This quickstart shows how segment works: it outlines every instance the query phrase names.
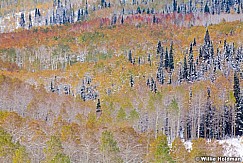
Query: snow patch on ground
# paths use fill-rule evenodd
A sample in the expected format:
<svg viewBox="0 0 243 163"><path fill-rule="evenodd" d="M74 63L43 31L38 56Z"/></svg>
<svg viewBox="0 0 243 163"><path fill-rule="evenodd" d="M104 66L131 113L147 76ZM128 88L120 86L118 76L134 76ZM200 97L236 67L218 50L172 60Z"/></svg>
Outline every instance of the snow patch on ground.
<svg viewBox="0 0 243 163"><path fill-rule="evenodd" d="M184 145L188 152L189 150L189 153L192 149L192 142L191 141L187 141L183 143L185 144Z"/></svg>
<svg viewBox="0 0 243 163"><path fill-rule="evenodd" d="M241 157L243 160L243 137L239 137L241 138L233 138L222 140L218 140L218 143L222 145L224 149L224 156L231 157ZM190 152L192 149L192 142L190 141L185 141L184 144L186 149Z"/></svg>
<svg viewBox="0 0 243 163"><path fill-rule="evenodd" d="M227 156L232 157L236 156L234 157L239 157L243 158L243 137L239 138L234 138L223 140L219 140L219 144L222 144L224 148L224 155Z"/></svg>

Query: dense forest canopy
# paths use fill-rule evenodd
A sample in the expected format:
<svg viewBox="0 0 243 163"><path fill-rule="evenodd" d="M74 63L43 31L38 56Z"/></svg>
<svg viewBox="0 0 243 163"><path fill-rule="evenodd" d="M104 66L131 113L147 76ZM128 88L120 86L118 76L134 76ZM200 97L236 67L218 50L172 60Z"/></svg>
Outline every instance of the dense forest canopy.
<svg viewBox="0 0 243 163"><path fill-rule="evenodd" d="M243 62L243 25L242 21L243 1L175 1L142 0L120 1L59 0L33 1L2 0L0 4L0 24L1 28L0 41L0 162L160 162L193 162L196 156L224 156L230 145L219 143L230 138L238 138L242 144L243 126L242 70ZM240 153L234 153L230 156L240 157ZM187 147L187 143L192 143L192 148Z"/></svg>

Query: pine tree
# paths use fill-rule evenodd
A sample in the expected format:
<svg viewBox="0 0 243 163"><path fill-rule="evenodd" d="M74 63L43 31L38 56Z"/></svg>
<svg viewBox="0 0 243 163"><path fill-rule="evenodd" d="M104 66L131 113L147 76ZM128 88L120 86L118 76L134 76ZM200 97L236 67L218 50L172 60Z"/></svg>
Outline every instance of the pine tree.
<svg viewBox="0 0 243 163"><path fill-rule="evenodd" d="M207 28L206 33L204 39L205 44L208 45L210 44L210 38L208 29Z"/></svg>
<svg viewBox="0 0 243 163"><path fill-rule="evenodd" d="M193 46L196 46L196 38L194 38L193 42Z"/></svg>
<svg viewBox="0 0 243 163"><path fill-rule="evenodd" d="M240 102L240 85L239 78L236 71L234 73L234 86L233 86L235 101L236 99L236 104L239 104Z"/></svg>
<svg viewBox="0 0 243 163"><path fill-rule="evenodd" d="M230 8L229 1L227 1L226 6L226 10L225 11L226 13L230 13Z"/></svg>
<svg viewBox="0 0 243 163"><path fill-rule="evenodd" d="M167 47L166 48L165 56L164 65L166 69L169 67L169 59Z"/></svg>
<svg viewBox="0 0 243 163"><path fill-rule="evenodd" d="M86 0L85 13L85 15L88 15L88 5L87 0Z"/></svg>
<svg viewBox="0 0 243 163"><path fill-rule="evenodd" d="M151 56L152 55L148 54L148 61L150 65L151 67L152 65Z"/></svg>
<svg viewBox="0 0 243 163"><path fill-rule="evenodd" d="M157 89L156 82L154 84L154 92L157 93Z"/></svg>
<svg viewBox="0 0 243 163"><path fill-rule="evenodd" d="M122 24L124 24L124 19L122 14L121 23Z"/></svg>
<svg viewBox="0 0 243 163"><path fill-rule="evenodd" d="M151 14L154 14L155 12L154 8L151 9Z"/></svg>
<svg viewBox="0 0 243 163"><path fill-rule="evenodd" d="M36 7L35 12L35 19L37 17L38 11Z"/></svg>
<svg viewBox="0 0 243 163"><path fill-rule="evenodd" d="M148 77L146 84L148 87L150 85L150 81Z"/></svg>
<svg viewBox="0 0 243 163"><path fill-rule="evenodd" d="M240 5L238 4L237 10L237 14L240 14Z"/></svg>
<svg viewBox="0 0 243 163"><path fill-rule="evenodd" d="M84 81L82 87L81 85L80 94L80 98L84 101L86 101L86 88L84 84Z"/></svg>
<svg viewBox="0 0 243 163"><path fill-rule="evenodd" d="M105 2L105 0L101 0L101 6L103 9Z"/></svg>
<svg viewBox="0 0 243 163"><path fill-rule="evenodd" d="M160 42L159 40L157 47L157 54L161 54L162 52L161 40Z"/></svg>
<svg viewBox="0 0 243 163"><path fill-rule="evenodd" d="M41 16L40 11L40 9L38 9L38 16L40 17Z"/></svg>
<svg viewBox="0 0 243 163"><path fill-rule="evenodd" d="M132 62L132 53L130 49L128 56L128 60L130 61L131 64Z"/></svg>
<svg viewBox="0 0 243 163"><path fill-rule="evenodd" d="M236 125L236 136L242 136L243 134L243 101L241 100L239 105L236 105L236 123L235 121Z"/></svg>
<svg viewBox="0 0 243 163"><path fill-rule="evenodd" d="M141 10L139 6L137 8L137 13L140 14L141 14Z"/></svg>
<svg viewBox="0 0 243 163"><path fill-rule="evenodd" d="M112 17L111 24L111 25L115 25L117 21L117 17L115 13Z"/></svg>
<svg viewBox="0 0 243 163"><path fill-rule="evenodd" d="M178 5L177 13L180 13L181 11L180 7Z"/></svg>
<svg viewBox="0 0 243 163"><path fill-rule="evenodd" d="M153 23L154 25L157 21L156 17L157 16L153 15Z"/></svg>
<svg viewBox="0 0 243 163"><path fill-rule="evenodd" d="M210 13L210 12L207 2L204 9L204 13Z"/></svg>
<svg viewBox="0 0 243 163"><path fill-rule="evenodd" d="M187 80L188 78L188 71L187 64L186 55L184 56L184 60L183 73L183 78Z"/></svg>
<svg viewBox="0 0 243 163"><path fill-rule="evenodd" d="M134 80L132 75L131 74L130 81L130 86L133 87L134 85Z"/></svg>
<svg viewBox="0 0 243 163"><path fill-rule="evenodd" d="M79 8L78 13L77 21L80 21L81 19L81 8L80 10Z"/></svg>
<svg viewBox="0 0 243 163"><path fill-rule="evenodd" d="M202 48L200 48L199 51L199 59L203 58L202 57Z"/></svg>
<svg viewBox="0 0 243 163"><path fill-rule="evenodd" d="M164 84L164 76L163 67L161 63L160 64L158 68L157 74L157 78L160 84Z"/></svg>
<svg viewBox="0 0 243 163"><path fill-rule="evenodd" d="M174 70L174 65L173 52L173 43L172 41L170 48L169 58L168 62L169 60L169 65L170 71L173 70Z"/></svg>
<svg viewBox="0 0 243 163"><path fill-rule="evenodd" d="M176 0L173 0L173 12L176 12L177 10L177 4Z"/></svg>
<svg viewBox="0 0 243 163"><path fill-rule="evenodd" d="M58 0L58 8L62 7L61 6L61 2L62 1Z"/></svg>
<svg viewBox="0 0 243 163"><path fill-rule="evenodd" d="M101 107L100 100L99 98L97 103L96 110L96 116L99 117L100 117L102 112Z"/></svg>
<svg viewBox="0 0 243 163"><path fill-rule="evenodd" d="M150 14L150 9L148 7L147 12L147 14Z"/></svg>
<svg viewBox="0 0 243 163"><path fill-rule="evenodd" d="M55 90L54 89L53 82L51 80L51 91L54 92Z"/></svg>
<svg viewBox="0 0 243 163"><path fill-rule="evenodd" d="M193 54L192 45L193 47L192 42L190 46L189 58L188 63L189 61L189 77L191 77L193 73L193 62L194 64Z"/></svg>
<svg viewBox="0 0 243 163"><path fill-rule="evenodd" d="M19 23L22 28L26 27L25 26L25 17L24 13L21 13L20 23Z"/></svg>
<svg viewBox="0 0 243 163"><path fill-rule="evenodd" d="M29 14L29 29L32 28L32 21L31 14Z"/></svg>

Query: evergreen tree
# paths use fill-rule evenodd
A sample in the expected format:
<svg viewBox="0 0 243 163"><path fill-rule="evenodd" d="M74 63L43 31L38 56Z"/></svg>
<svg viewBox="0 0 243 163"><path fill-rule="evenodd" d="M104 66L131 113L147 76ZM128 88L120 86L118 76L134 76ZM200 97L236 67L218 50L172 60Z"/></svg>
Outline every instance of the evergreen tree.
<svg viewBox="0 0 243 163"><path fill-rule="evenodd" d="M136 0L133 0L132 4L135 5L136 4Z"/></svg>
<svg viewBox="0 0 243 163"><path fill-rule="evenodd" d="M26 27L25 26L25 17L24 13L21 13L20 23L19 23L22 28Z"/></svg>
<svg viewBox="0 0 243 163"><path fill-rule="evenodd" d="M53 82L51 80L51 91L54 92L55 90L54 89Z"/></svg>
<svg viewBox="0 0 243 163"><path fill-rule="evenodd" d="M180 13L181 11L180 7L178 5L177 13Z"/></svg>
<svg viewBox="0 0 243 163"><path fill-rule="evenodd" d="M128 56L128 60L130 61L131 64L132 62L132 53L130 49Z"/></svg>
<svg viewBox="0 0 243 163"><path fill-rule="evenodd" d="M212 42L210 45L210 56L212 60L214 57L214 50Z"/></svg>
<svg viewBox="0 0 243 163"><path fill-rule="evenodd" d="M99 98L97 103L96 110L96 116L99 117L101 116L102 112L101 107L100 100Z"/></svg>
<svg viewBox="0 0 243 163"><path fill-rule="evenodd" d="M157 21L156 17L157 16L153 15L153 23L154 25Z"/></svg>
<svg viewBox="0 0 243 163"><path fill-rule="evenodd" d="M229 1L227 1L226 6L225 12L228 13L230 13L230 8Z"/></svg>
<svg viewBox="0 0 243 163"><path fill-rule="evenodd" d="M234 73L234 86L233 86L235 101L236 99L236 104L239 104L240 102L240 84L238 76L236 70Z"/></svg>
<svg viewBox="0 0 243 163"><path fill-rule="evenodd" d="M193 46L196 46L196 38L194 38L193 42Z"/></svg>
<svg viewBox="0 0 243 163"><path fill-rule="evenodd" d="M183 73L183 78L187 80L188 78L188 71L187 64L186 55L184 56L184 60Z"/></svg>
<svg viewBox="0 0 243 163"><path fill-rule="evenodd" d="M161 63L160 64L158 68L157 74L157 78L160 84L164 84L164 76L163 67Z"/></svg>
<svg viewBox="0 0 243 163"><path fill-rule="evenodd" d="M31 14L29 14L29 30L32 26L32 21Z"/></svg>
<svg viewBox="0 0 243 163"><path fill-rule="evenodd" d="M101 6L103 9L105 2L105 0L101 0Z"/></svg>
<svg viewBox="0 0 243 163"><path fill-rule="evenodd" d="M197 79L197 75L196 64L194 63L193 69L193 73L192 76L193 74L192 79L193 81Z"/></svg>
<svg viewBox="0 0 243 163"><path fill-rule="evenodd" d="M150 14L150 9L148 7L147 12L147 14Z"/></svg>
<svg viewBox="0 0 243 163"><path fill-rule="evenodd" d="M151 67L152 65L151 56L152 55L148 54L148 61L150 65Z"/></svg>
<svg viewBox="0 0 243 163"><path fill-rule="evenodd" d="M154 87L154 83L155 83L154 79L151 77L150 90L153 91Z"/></svg>
<svg viewBox="0 0 243 163"><path fill-rule="evenodd" d="M162 52L161 40L160 42L159 40L157 47L157 54L161 54Z"/></svg>
<svg viewBox="0 0 243 163"><path fill-rule="evenodd" d="M170 48L169 58L168 62L169 60L169 65L170 71L174 69L174 65L173 52L173 43L172 41Z"/></svg>
<svg viewBox="0 0 243 163"><path fill-rule="evenodd" d="M151 10L151 14L154 14L155 12L153 7Z"/></svg>
<svg viewBox="0 0 243 163"><path fill-rule="evenodd" d="M141 9L138 5L137 9L137 13L140 14L141 14Z"/></svg>
<svg viewBox="0 0 243 163"><path fill-rule="evenodd" d="M241 99L240 104L236 104L236 122L235 120L236 126L236 133L235 131L236 136L242 136L243 134L243 102Z"/></svg>
<svg viewBox="0 0 243 163"><path fill-rule="evenodd" d="M240 14L240 5L238 4L237 10L237 14Z"/></svg>
<svg viewBox="0 0 243 163"><path fill-rule="evenodd" d="M200 46L199 53L199 59L203 58L202 57L202 48Z"/></svg>
<svg viewBox="0 0 243 163"><path fill-rule="evenodd" d="M210 10L207 3L206 4L204 9L204 13L210 13Z"/></svg>
<svg viewBox="0 0 243 163"><path fill-rule="evenodd" d="M38 11L36 7L35 12L35 19L37 17Z"/></svg>
<svg viewBox="0 0 243 163"><path fill-rule="evenodd" d="M58 0L58 8L62 7L61 6L61 2L62 1Z"/></svg>
<svg viewBox="0 0 243 163"><path fill-rule="evenodd" d="M190 46L189 58L188 63L189 61L189 77L191 77L193 73L193 62L194 64L193 54L192 45L193 47L192 42Z"/></svg>
<svg viewBox="0 0 243 163"><path fill-rule="evenodd" d="M148 87L150 85L150 81L148 77L146 84Z"/></svg>
<svg viewBox="0 0 243 163"><path fill-rule="evenodd" d="M85 13L85 15L88 15L88 5L87 0L86 0Z"/></svg>
<svg viewBox="0 0 243 163"><path fill-rule="evenodd" d="M176 12L177 10L177 4L176 0L173 0L173 12Z"/></svg>
<svg viewBox="0 0 243 163"><path fill-rule="evenodd" d="M38 9L38 16L40 17L41 16L40 11L40 9Z"/></svg>
<svg viewBox="0 0 243 163"><path fill-rule="evenodd" d="M141 58L139 56L138 60L138 64L141 65Z"/></svg>
<svg viewBox="0 0 243 163"><path fill-rule="evenodd" d="M166 48L165 56L164 65L166 69L169 67L169 59L167 47Z"/></svg>
<svg viewBox="0 0 243 163"><path fill-rule="evenodd" d="M111 24L111 25L115 25L117 21L117 17L115 13L112 17Z"/></svg>
<svg viewBox="0 0 243 163"><path fill-rule="evenodd" d="M78 13L77 21L80 21L81 19L81 8L80 10L79 8Z"/></svg>
<svg viewBox="0 0 243 163"><path fill-rule="evenodd" d="M80 98L84 101L86 101L86 89L84 83L83 84L81 87L80 92Z"/></svg>
<svg viewBox="0 0 243 163"><path fill-rule="evenodd" d="M157 93L157 89L156 82L154 84L154 92Z"/></svg>
<svg viewBox="0 0 243 163"><path fill-rule="evenodd" d="M98 99L96 110L98 111L102 109L101 108L100 99Z"/></svg>
<svg viewBox="0 0 243 163"><path fill-rule="evenodd" d="M134 85L134 80L132 75L131 74L130 81L130 86L133 87Z"/></svg>
<svg viewBox="0 0 243 163"><path fill-rule="evenodd" d="M207 45L209 45L211 41L210 40L209 32L207 28L206 33L204 39L204 43Z"/></svg>
<svg viewBox="0 0 243 163"><path fill-rule="evenodd" d="M122 24L124 24L124 19L122 14L121 23Z"/></svg>

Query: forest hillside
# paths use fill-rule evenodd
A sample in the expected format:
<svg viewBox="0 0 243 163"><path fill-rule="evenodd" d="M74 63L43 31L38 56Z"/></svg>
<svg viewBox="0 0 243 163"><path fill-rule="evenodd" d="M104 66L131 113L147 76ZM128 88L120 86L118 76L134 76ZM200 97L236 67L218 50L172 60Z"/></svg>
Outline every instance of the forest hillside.
<svg viewBox="0 0 243 163"><path fill-rule="evenodd" d="M187 1L133 0L110 1L74 0L45 0L35 1L1 0L0 5L0 131L0 162L29 162L38 163L47 162L64 163L73 162L77 163L92 162L112 163L117 162L170 162L189 163L204 161L200 156L211 156L212 158L227 157L229 162L242 162L243 132L243 96L242 92L243 66L243 1L216 1L203 1L191 0Z"/></svg>

